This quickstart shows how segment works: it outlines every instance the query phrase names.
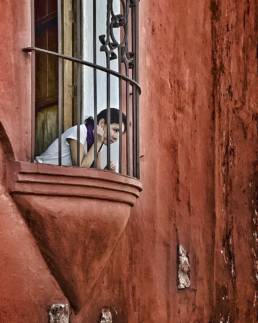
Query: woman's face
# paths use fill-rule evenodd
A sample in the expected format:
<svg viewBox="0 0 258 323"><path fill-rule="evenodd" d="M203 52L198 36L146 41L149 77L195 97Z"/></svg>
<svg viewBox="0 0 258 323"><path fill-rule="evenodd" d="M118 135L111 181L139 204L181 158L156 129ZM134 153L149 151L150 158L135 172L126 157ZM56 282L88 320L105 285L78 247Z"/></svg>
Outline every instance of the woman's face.
<svg viewBox="0 0 258 323"><path fill-rule="evenodd" d="M119 132L120 128L118 123L112 123L110 126L110 144L114 143L118 140L119 136ZM104 124L104 138L103 143L107 145L107 124ZM122 133L124 133L124 129L125 129L123 122L122 124Z"/></svg>

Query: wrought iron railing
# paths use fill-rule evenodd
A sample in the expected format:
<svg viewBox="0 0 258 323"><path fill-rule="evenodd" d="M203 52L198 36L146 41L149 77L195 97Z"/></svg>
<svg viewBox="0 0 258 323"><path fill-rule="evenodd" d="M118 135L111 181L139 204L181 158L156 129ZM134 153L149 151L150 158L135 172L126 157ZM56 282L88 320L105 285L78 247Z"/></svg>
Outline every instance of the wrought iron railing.
<svg viewBox="0 0 258 323"><path fill-rule="evenodd" d="M139 94L142 92L139 84L139 40L138 36L139 32L139 0L120 0L120 4L121 12L116 13L113 6L113 0L106 0L106 34L97 35L97 23L98 15L96 5L96 0L92 0L93 28L92 43L93 61L84 60L80 57L71 56L63 54L63 41L62 6L64 5L61 0L57 0L58 24L58 52L34 46L23 48L24 52L33 52L42 55L48 55L58 57L58 136L59 140L58 151L58 164L62 166L62 150L61 139L63 128L62 122L64 113L63 82L63 62L68 61L78 64L80 71L82 66L86 66L93 69L93 81L94 131L96 134L98 108L97 104L98 92L97 94L98 86L97 70L106 74L106 94L107 122L107 169L110 169L110 165L111 161L110 156L110 116L111 76L118 78L119 104L119 173L139 178L140 177L139 164ZM81 73L78 73L77 86L78 93L77 100L77 161L80 162L80 126L82 121L81 110L81 97L82 93L80 91ZM82 0L76 0L76 16L77 30L81 29L82 21L82 16L81 12L82 4ZM123 146L122 133L122 115L123 111L127 117L127 132L125 144ZM97 63L97 59L98 51L105 53L106 61L106 67ZM94 139L94 167L97 167L97 137L95 134ZM81 53L81 35L77 31L77 53ZM114 60L118 60L118 71L111 69L110 63ZM117 31L119 29L119 37L116 37ZM35 68L34 63L34 73L36 73Z"/></svg>

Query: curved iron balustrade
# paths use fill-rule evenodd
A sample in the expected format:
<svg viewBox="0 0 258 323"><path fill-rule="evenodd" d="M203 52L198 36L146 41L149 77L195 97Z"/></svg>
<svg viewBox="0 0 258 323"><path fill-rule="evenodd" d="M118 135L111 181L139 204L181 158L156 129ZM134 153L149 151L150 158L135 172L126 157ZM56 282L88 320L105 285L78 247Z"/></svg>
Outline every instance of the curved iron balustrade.
<svg viewBox="0 0 258 323"><path fill-rule="evenodd" d="M93 75L94 100L94 130L97 126L97 70L106 73L107 116L107 124L110 125L110 76L116 76L119 80L119 122L120 126L119 139L119 172L122 173L122 100L126 103L127 129L130 130L129 113L129 102L131 99L132 127L132 143L128 134L126 138L126 159L127 163L126 170L127 175L139 178L140 174L139 169L139 94L141 94L141 88L138 82L138 49L139 45L138 34L138 8L139 0L120 0L121 12L115 13L113 0L107 0L106 33L98 36L100 44L99 50L105 53L106 57L106 67L97 64L97 20L96 1L93 0L93 61L91 62L75 57L63 54L62 33L62 0L57 0L58 16L58 52L56 52L34 46L27 47L22 50L25 52L34 52L58 57L58 85L58 116L59 124L58 128L59 138L59 147L58 151L59 161L59 165L62 165L61 157L62 153L61 142L62 126L61 122L63 113L63 93L62 95L63 70L62 61L65 60L92 68L94 72ZM79 148L80 142L80 122L79 113L77 113L77 160L79 163L80 157L80 152ZM110 127L107 127L107 168L110 169ZM81 28L81 0L75 0L77 4L77 29ZM110 62L116 59L118 60L119 72L110 69ZM97 153L96 135L94 141L94 167L96 167ZM120 33L121 39L117 39L115 35L115 29L119 29ZM122 93L122 81L126 81L126 87L125 94ZM80 35L77 35L77 46L81 46L81 42ZM81 111L78 102L77 112ZM132 89L132 93L130 93L129 85ZM77 83L80 82L80 76ZM125 75L121 72L124 71Z"/></svg>
<svg viewBox="0 0 258 323"><path fill-rule="evenodd" d="M128 77L113 70L109 69L97 64L71 56L67 55L65 55L52 51L47 50L42 48L34 47L30 46L32 47L26 47L22 49L24 52L28 53L33 52L37 52L49 55L55 56L64 60L66 60L93 68L109 74L128 82L137 88L139 94L141 94L141 88L139 83L132 79Z"/></svg>

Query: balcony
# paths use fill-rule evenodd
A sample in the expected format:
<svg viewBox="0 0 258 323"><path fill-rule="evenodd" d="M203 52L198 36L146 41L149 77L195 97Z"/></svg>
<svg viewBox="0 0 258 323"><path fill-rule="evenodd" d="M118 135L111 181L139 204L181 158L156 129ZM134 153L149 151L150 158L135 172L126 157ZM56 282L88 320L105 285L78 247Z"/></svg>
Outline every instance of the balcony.
<svg viewBox="0 0 258 323"><path fill-rule="evenodd" d="M20 209L30 229L36 240L42 254L50 269L75 311L79 311L89 297L102 271L107 263L125 228L129 218L131 209L139 196L142 186L138 180L106 171L101 171L94 169L62 167L16 161L10 163L8 169L8 187L10 193Z"/></svg>

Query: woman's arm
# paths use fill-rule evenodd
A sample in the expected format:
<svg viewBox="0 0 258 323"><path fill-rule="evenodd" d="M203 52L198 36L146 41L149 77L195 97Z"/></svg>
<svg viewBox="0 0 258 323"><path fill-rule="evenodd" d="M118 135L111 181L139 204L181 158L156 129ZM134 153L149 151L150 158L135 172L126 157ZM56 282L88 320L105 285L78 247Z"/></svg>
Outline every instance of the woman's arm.
<svg viewBox="0 0 258 323"><path fill-rule="evenodd" d="M94 161L94 143L90 148L86 155L84 155L84 156L81 163L81 167L90 167ZM98 153L102 146L102 142L101 141L97 141L97 168L99 168L98 155Z"/></svg>
<svg viewBox="0 0 258 323"><path fill-rule="evenodd" d="M80 155L79 153L80 158L80 162L78 164L77 159L77 140L71 139L66 140L68 141L70 148L71 158L73 167L74 166L79 166L81 167L82 162L84 155L84 148L82 144L79 145L79 147Z"/></svg>
<svg viewBox="0 0 258 323"><path fill-rule="evenodd" d="M79 147L80 151L80 161L79 166L81 167L85 167L89 168L92 164L94 161L94 145L92 145L86 155L84 153L84 148L82 144L80 143ZM77 140L71 139L69 139L70 151L71 153L72 165L77 166L78 166L77 159ZM97 151L98 153L102 145L102 142L99 140L97 143ZM97 159L97 168L99 168L99 164L100 164Z"/></svg>
<svg viewBox="0 0 258 323"><path fill-rule="evenodd" d="M83 144L80 143L79 147L80 151L80 161L79 166L81 167L85 167L89 168L92 164L94 160L94 144L92 145L86 155L84 152L84 149ZM73 139L68 139L68 140L70 147L71 157L73 166L77 166L78 165L77 158L77 140ZM99 151L103 143L104 137L104 130L103 126L97 125L97 154ZM100 164L98 158L97 156L97 158L97 167L98 169Z"/></svg>

